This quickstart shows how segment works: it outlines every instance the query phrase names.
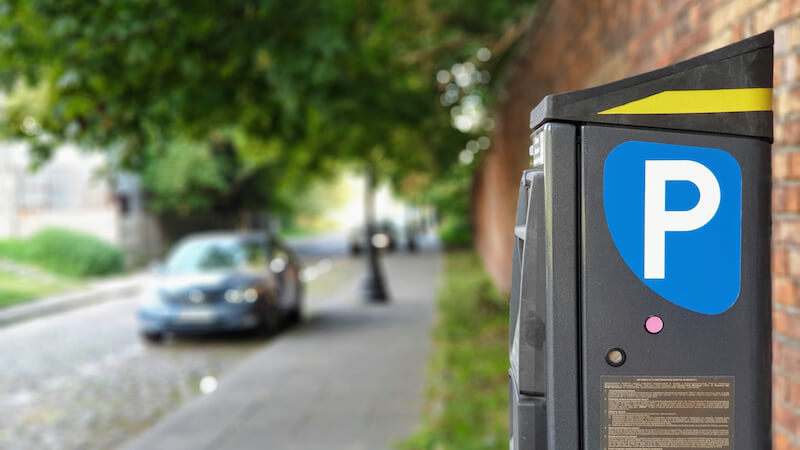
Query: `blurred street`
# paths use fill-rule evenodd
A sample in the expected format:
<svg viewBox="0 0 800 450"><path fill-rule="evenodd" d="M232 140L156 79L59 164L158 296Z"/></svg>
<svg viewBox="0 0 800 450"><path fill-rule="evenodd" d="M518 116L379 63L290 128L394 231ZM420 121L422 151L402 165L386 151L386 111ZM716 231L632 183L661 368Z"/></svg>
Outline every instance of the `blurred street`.
<svg viewBox="0 0 800 450"><path fill-rule="evenodd" d="M357 299L358 282L363 270L361 258L347 258L342 236L334 234L290 243L304 259L305 266L312 269L306 292L306 321L294 329L285 330L268 341L246 334L175 339L161 346L144 345L137 333L135 313L138 296L115 299L100 304L0 328L0 351L8 363L0 375L0 447L29 448L114 448L156 423L164 415L201 394L200 381L204 377L220 378L220 390L226 389L226 374L251 356L275 369L274 379L250 380L247 389L266 393L258 398L271 399L269 412L289 422L275 424L276 430L304 434L303 422L314 423L304 409L326 397L347 406L387 400L393 391L387 390L381 395L363 395L367 385L355 375L370 358L362 358L360 362L347 359L370 353L387 369L394 363L384 354L392 348L372 348L374 328L401 326L408 307L408 288L400 288L410 277L425 277L425 317L404 346L427 343L427 328L432 309L432 284L436 257L431 254L389 256L386 267L390 287L396 278L391 272L414 265L413 273L404 273L395 290L401 297L387 307L365 308ZM422 367L427 352L412 348L413 365L399 359L404 374L418 391L422 389ZM419 405L403 391L402 400L410 406L397 426L410 428ZM298 363L300 372L287 377L285 372ZM293 380L290 386L277 383L278 378ZM393 311L402 313L400 319L384 315ZM369 436L383 436L384 431L378 430ZM284 403L274 403L277 392ZM218 394L209 396L209 400L224 398ZM330 371L341 366L343 374ZM347 347L332 351L335 346ZM244 403L237 410L246 410Z"/></svg>
<svg viewBox="0 0 800 450"><path fill-rule="evenodd" d="M361 449L366 450L387 448L413 431L422 409L425 366L430 349L430 330L434 315L434 293L440 265L438 254L430 247L418 254L400 253L386 257L385 266L388 280L393 289L393 300L387 305L365 304L357 300L358 279L352 280L349 288L330 294L317 312L301 326L254 352L248 360L221 377L219 388L215 393L193 402L167 418L126 447L132 449L168 448L173 449Z"/></svg>

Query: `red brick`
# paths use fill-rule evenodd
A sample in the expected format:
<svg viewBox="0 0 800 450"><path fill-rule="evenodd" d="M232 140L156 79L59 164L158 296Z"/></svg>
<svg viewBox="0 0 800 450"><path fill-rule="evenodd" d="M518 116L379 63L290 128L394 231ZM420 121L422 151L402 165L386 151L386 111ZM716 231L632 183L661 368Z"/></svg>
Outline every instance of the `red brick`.
<svg viewBox="0 0 800 450"><path fill-rule="evenodd" d="M779 275L784 275L788 274L789 270L789 251L784 248L773 248L772 253L772 273Z"/></svg>
<svg viewBox="0 0 800 450"><path fill-rule="evenodd" d="M788 380L789 388L789 397L788 401L794 409L800 407L800 382L793 380ZM797 423L800 424L800 422Z"/></svg>
<svg viewBox="0 0 800 450"><path fill-rule="evenodd" d="M776 424L793 433L798 422L798 417L786 406L776 402L773 406L773 419ZM789 449L792 447L783 447Z"/></svg>
<svg viewBox="0 0 800 450"><path fill-rule="evenodd" d="M800 145L800 118L796 118L791 120L788 120L782 123L776 124L775 129L775 143L778 145Z"/></svg>
<svg viewBox="0 0 800 450"><path fill-rule="evenodd" d="M790 381L786 374L780 373L773 373L772 382L773 380L773 398L777 401L781 401L786 403L790 403L791 401Z"/></svg>
<svg viewBox="0 0 800 450"><path fill-rule="evenodd" d="M793 373L797 373L800 372L800 351L793 347L787 347L784 352L785 361L787 370Z"/></svg>
<svg viewBox="0 0 800 450"><path fill-rule="evenodd" d="M780 351L781 360L779 363L782 368L787 371L791 373L800 373L800 350L794 347L788 346L781 344Z"/></svg>
<svg viewBox="0 0 800 450"><path fill-rule="evenodd" d="M788 56L786 59L786 64L782 67L784 71L782 80L787 83L795 82L800 81L800 52Z"/></svg>
<svg viewBox="0 0 800 450"><path fill-rule="evenodd" d="M774 186L772 192L772 207L773 211L780 212L787 212L786 195L786 186Z"/></svg>
<svg viewBox="0 0 800 450"><path fill-rule="evenodd" d="M789 158L790 154L781 152L774 152L772 158L772 170L773 178L780 180L788 178L789 174Z"/></svg>
<svg viewBox="0 0 800 450"><path fill-rule="evenodd" d="M773 220L773 239L775 243L800 244L800 220L797 219L782 218Z"/></svg>
<svg viewBox="0 0 800 450"><path fill-rule="evenodd" d="M787 186L786 189L785 208L786 212L800 212L800 186Z"/></svg>
<svg viewBox="0 0 800 450"><path fill-rule="evenodd" d="M772 1L756 10L754 16L756 31L765 31L775 26L776 23L780 20L781 6L777 1Z"/></svg>
<svg viewBox="0 0 800 450"><path fill-rule="evenodd" d="M794 283L790 278L782 276L774 276L772 282L773 298L775 302L788 306L794 306L795 300Z"/></svg>
<svg viewBox="0 0 800 450"><path fill-rule="evenodd" d="M787 327L786 334L793 339L800 340L800 314L788 312L786 313L787 319Z"/></svg>
<svg viewBox="0 0 800 450"><path fill-rule="evenodd" d="M778 309L773 309L772 319L773 325L773 332L784 335L789 335L790 323L790 319L789 315L786 311Z"/></svg>
<svg viewBox="0 0 800 450"><path fill-rule="evenodd" d="M773 108L776 119L787 116L800 112L800 88L795 87L773 92ZM779 67L778 69L784 69Z"/></svg>
<svg viewBox="0 0 800 450"><path fill-rule="evenodd" d="M785 434L779 432L775 432L773 446L773 450L791 450L791 443L789 439Z"/></svg>
<svg viewBox="0 0 800 450"><path fill-rule="evenodd" d="M788 273L793 276L800 277L800 249L793 249L786 252L787 256L788 268Z"/></svg>
<svg viewBox="0 0 800 450"><path fill-rule="evenodd" d="M773 80L775 88L788 84L794 83L800 81L800 53L795 53L776 58L774 68L774 76Z"/></svg>
<svg viewBox="0 0 800 450"><path fill-rule="evenodd" d="M781 0L780 11L778 20L785 20L799 13L800 13L800 1L796 0Z"/></svg>
<svg viewBox="0 0 800 450"><path fill-rule="evenodd" d="M788 158L789 166L788 174L791 178L795 179L800 178L800 153L791 153Z"/></svg>

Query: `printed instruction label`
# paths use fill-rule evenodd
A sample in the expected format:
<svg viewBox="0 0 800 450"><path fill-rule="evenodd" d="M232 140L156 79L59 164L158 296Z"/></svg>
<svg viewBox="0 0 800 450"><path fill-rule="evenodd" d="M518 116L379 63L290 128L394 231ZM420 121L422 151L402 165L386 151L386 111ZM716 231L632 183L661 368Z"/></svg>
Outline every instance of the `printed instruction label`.
<svg viewBox="0 0 800 450"><path fill-rule="evenodd" d="M734 387L734 377L624 377L602 376L605 409L604 420L605 450L640 449L669 449L673 450L694 449L733 449Z"/></svg>

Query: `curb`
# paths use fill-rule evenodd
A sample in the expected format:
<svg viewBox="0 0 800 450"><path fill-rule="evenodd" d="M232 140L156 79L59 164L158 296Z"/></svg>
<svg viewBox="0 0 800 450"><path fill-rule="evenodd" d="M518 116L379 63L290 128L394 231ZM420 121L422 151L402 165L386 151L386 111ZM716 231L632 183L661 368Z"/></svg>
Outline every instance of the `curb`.
<svg viewBox="0 0 800 450"><path fill-rule="evenodd" d="M134 275L133 277L122 280L116 280L99 283L87 290L52 296L21 305L0 309L0 327L8 326L17 323L64 312L82 307L105 302L121 297L126 297L136 294L145 281L145 277L141 275Z"/></svg>

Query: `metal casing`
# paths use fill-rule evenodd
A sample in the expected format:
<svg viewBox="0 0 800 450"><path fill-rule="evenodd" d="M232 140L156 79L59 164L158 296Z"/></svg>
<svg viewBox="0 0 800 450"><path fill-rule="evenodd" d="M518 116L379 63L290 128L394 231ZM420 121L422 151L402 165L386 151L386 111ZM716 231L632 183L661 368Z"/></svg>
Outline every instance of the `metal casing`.
<svg viewBox="0 0 800 450"><path fill-rule="evenodd" d="M580 430L578 410L579 402L578 284L578 203L578 151L576 147L577 129L571 124L549 123L537 131L542 147L541 163L523 174L520 187L516 230L515 234L510 323L510 346L512 399L517 398L522 405L538 400L547 412L543 425L547 431L536 434L541 438L546 437L548 448L578 448ZM512 410L512 419L517 413L514 406Z"/></svg>
<svg viewBox="0 0 800 450"><path fill-rule="evenodd" d="M604 440L604 403L603 376L644 377L732 377L736 381L733 396L733 440L735 448L770 449L771 403L770 203L770 144L759 139L694 133L665 132L652 130L587 125L581 128L581 191L579 201L583 208L581 227L583 238L581 253L581 372L583 449L603 448L597 444ZM623 142L642 141L720 149L735 157L742 171L742 245L741 286L738 298L731 308L721 314L709 315L687 310L663 299L644 284L628 267L613 242L603 208L603 165L610 151ZM621 367L612 367L605 360L606 351L616 347L623 348L628 356ZM651 314L663 319L665 326L659 334L649 334L642 324Z"/></svg>
<svg viewBox="0 0 800 450"><path fill-rule="evenodd" d="M701 100L700 105L706 107L702 112L688 113L686 108L666 109L664 103L654 102L635 113L625 113L624 106L641 105L666 94L688 91L739 89L772 89L773 52L774 36L772 30L742 41L661 69L592 88L546 96L530 113L530 128L535 129L549 121L608 124L737 135L761 138L771 141L773 136L773 121L771 108L743 108L738 110L728 101L714 102L714 96ZM756 92L767 104L771 105L771 92Z"/></svg>

